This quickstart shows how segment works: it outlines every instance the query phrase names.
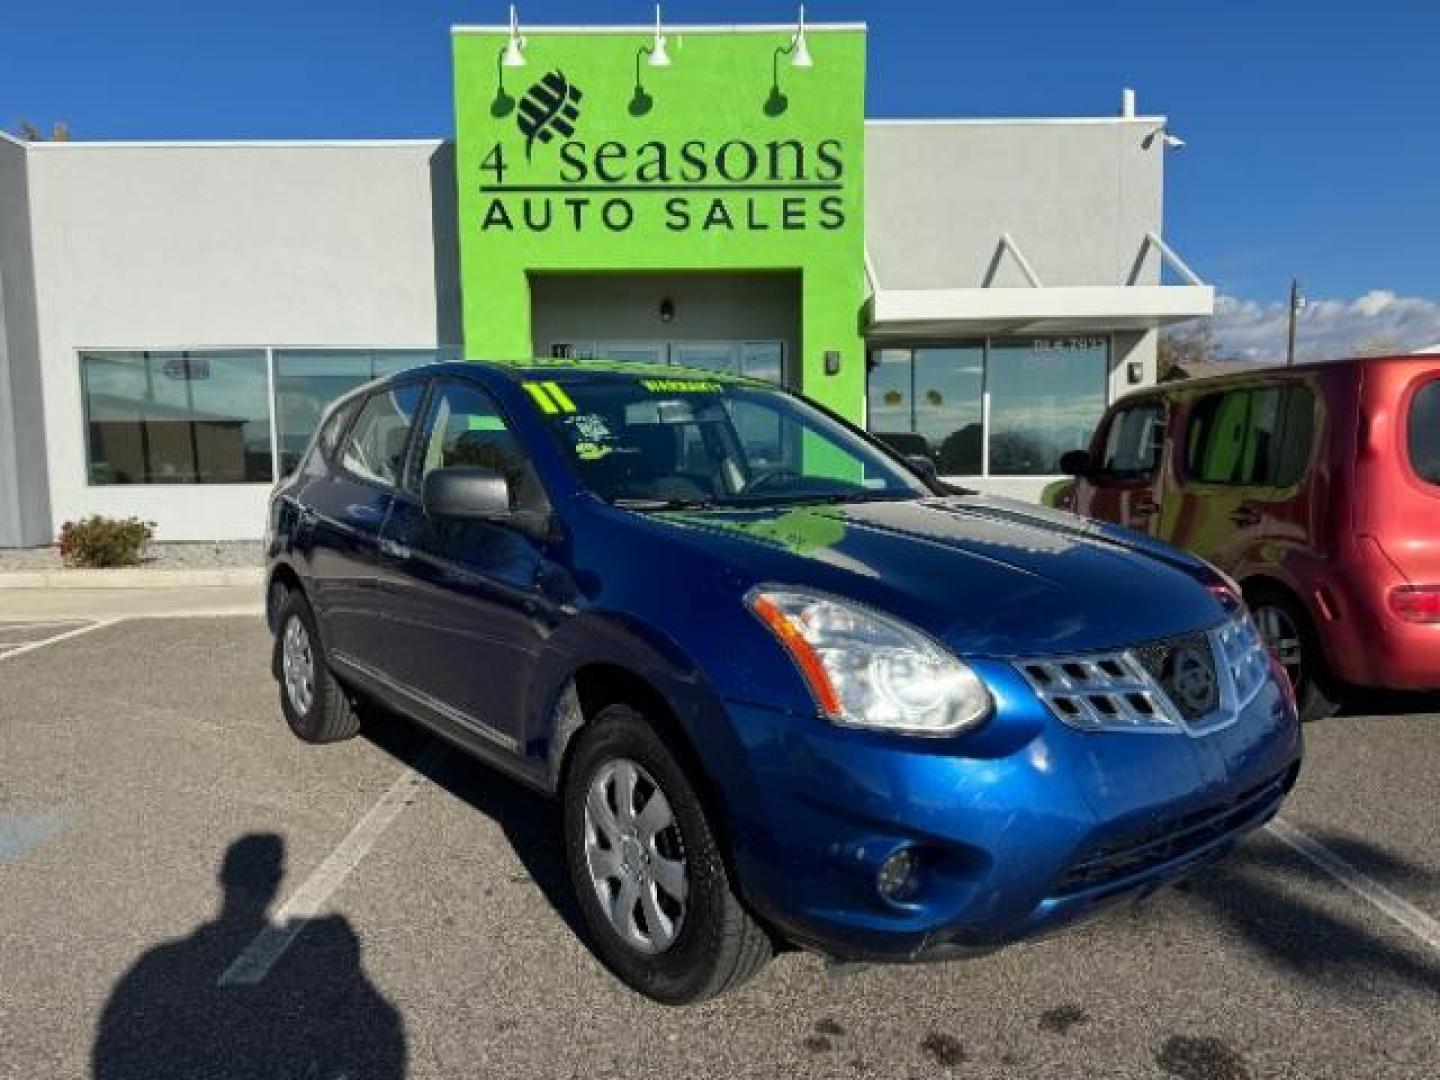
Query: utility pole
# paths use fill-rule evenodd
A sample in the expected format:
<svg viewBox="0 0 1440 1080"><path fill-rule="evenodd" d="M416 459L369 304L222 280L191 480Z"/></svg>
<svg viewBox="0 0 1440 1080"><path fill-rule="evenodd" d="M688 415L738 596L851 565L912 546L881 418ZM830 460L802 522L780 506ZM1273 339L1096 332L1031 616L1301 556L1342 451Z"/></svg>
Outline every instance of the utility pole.
<svg viewBox="0 0 1440 1080"><path fill-rule="evenodd" d="M1286 366L1293 365L1295 361L1296 343L1296 329L1299 312L1305 307L1305 299L1300 292L1298 280L1292 278L1289 297L1287 355Z"/></svg>

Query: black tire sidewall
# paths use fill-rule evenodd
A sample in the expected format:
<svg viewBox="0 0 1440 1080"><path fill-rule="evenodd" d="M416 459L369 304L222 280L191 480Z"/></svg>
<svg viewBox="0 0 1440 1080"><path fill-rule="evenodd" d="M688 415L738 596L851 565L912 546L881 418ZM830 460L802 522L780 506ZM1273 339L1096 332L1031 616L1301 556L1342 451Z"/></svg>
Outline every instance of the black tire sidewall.
<svg viewBox="0 0 1440 1080"><path fill-rule="evenodd" d="M1256 614L1266 607L1280 610L1295 628L1301 647L1301 684L1295 687L1297 710L1303 722L1330 717L1337 709L1337 691L1327 665L1319 637L1309 616L1297 602L1281 591L1269 588L1255 589L1248 602Z"/></svg>
<svg viewBox="0 0 1440 1080"><path fill-rule="evenodd" d="M282 709L288 725L295 735L305 741L314 742L322 741L322 722L328 703L328 697L334 690L313 611L303 594L292 590L288 595L278 617L275 641L276 655L275 667L278 677ZM294 706L284 679L283 656L285 634L292 618L300 618L308 636L314 668L313 691L309 708L303 715Z"/></svg>
<svg viewBox="0 0 1440 1080"><path fill-rule="evenodd" d="M599 957L625 982L655 1000L678 1004L706 996L723 961L729 906L738 904L730 888L720 848L694 785L657 731L632 707L614 704L605 709L576 736L579 741L566 773L562 793L566 859L576 896ZM584 847L584 807L591 780L604 764L617 758L628 758L643 767L657 783L671 805L683 842L689 878L685 918L674 946L656 956L639 953L624 941L611 926L591 883Z"/></svg>

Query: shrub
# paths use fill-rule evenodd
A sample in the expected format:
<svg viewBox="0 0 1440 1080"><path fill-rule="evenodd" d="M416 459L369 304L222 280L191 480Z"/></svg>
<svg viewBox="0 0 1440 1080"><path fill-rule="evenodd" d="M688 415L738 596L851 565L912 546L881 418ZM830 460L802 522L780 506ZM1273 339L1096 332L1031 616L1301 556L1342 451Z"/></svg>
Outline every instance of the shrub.
<svg viewBox="0 0 1440 1080"><path fill-rule="evenodd" d="M131 517L123 520L94 515L79 521L68 521L62 525L59 541L60 554L65 567L103 568L138 565L145 547L154 535L154 524Z"/></svg>

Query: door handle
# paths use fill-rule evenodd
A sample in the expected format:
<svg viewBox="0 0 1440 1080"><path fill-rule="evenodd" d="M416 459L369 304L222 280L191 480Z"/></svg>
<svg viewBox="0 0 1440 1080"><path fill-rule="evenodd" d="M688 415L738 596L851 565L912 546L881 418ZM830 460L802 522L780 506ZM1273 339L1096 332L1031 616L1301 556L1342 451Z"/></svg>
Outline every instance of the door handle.
<svg viewBox="0 0 1440 1080"><path fill-rule="evenodd" d="M1238 526L1246 527L1258 524L1262 518L1260 511L1252 506L1242 505L1232 512L1230 516L1232 521Z"/></svg>
<svg viewBox="0 0 1440 1080"><path fill-rule="evenodd" d="M1135 502L1132 506L1130 512L1133 517L1149 517L1159 512L1160 508L1158 503L1150 499L1146 499Z"/></svg>

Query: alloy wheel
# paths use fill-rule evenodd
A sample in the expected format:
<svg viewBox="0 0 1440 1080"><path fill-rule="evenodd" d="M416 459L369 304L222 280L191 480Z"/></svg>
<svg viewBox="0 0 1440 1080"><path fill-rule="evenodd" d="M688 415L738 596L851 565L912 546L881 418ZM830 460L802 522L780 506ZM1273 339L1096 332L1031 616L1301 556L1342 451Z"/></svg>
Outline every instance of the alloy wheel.
<svg viewBox="0 0 1440 1080"><path fill-rule="evenodd" d="M587 792L584 814L585 855L592 886L612 927L624 942L638 952L651 955L665 952L676 941L686 917L689 877L683 844L671 804L653 777L639 764L625 757L606 761L594 775Z"/></svg>
<svg viewBox="0 0 1440 1080"><path fill-rule="evenodd" d="M1303 672L1303 654L1301 637L1298 628L1288 613L1279 607L1266 605L1257 608L1254 615L1261 637L1265 645L1279 661L1289 677L1292 685L1298 690L1302 684Z"/></svg>
<svg viewBox="0 0 1440 1080"><path fill-rule="evenodd" d="M299 715L304 716L308 714L314 698L315 678L314 654L308 631L302 619L296 615L292 615L285 626L282 650L282 671L287 695L292 706Z"/></svg>

